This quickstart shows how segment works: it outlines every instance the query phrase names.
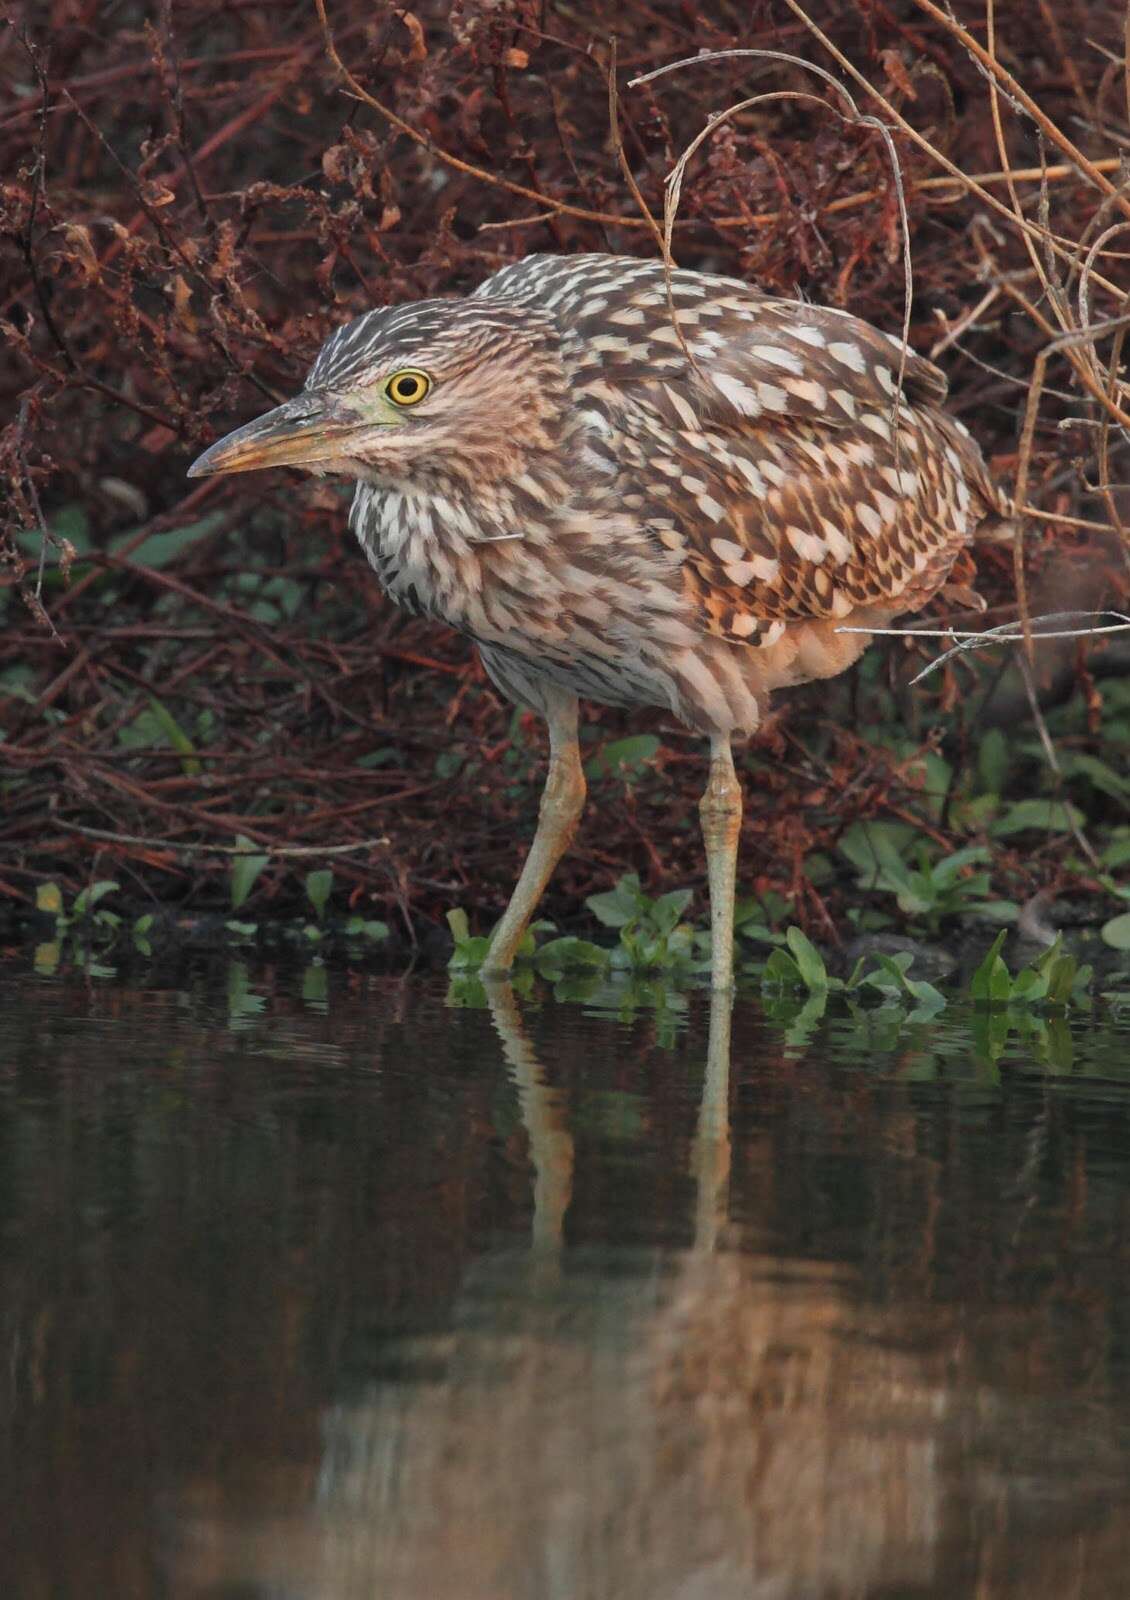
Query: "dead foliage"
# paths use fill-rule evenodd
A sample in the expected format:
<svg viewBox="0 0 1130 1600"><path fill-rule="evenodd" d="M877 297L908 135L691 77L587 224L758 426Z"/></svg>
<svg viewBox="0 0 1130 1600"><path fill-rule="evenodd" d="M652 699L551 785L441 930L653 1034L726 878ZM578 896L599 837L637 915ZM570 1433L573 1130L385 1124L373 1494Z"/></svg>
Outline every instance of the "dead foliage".
<svg viewBox="0 0 1130 1600"><path fill-rule="evenodd" d="M1103 0L1016 0L999 19L978 3L742 0L695 7L669 0L434 0L411 11L377 0L28 1L0 35L0 293L3 519L0 549L0 893L26 905L39 881L120 877L144 896L221 906L234 835L280 854L261 889L279 903L298 883L288 850L326 850L356 904L396 906L408 928L459 900L493 911L502 901L534 801L539 735L493 696L461 642L388 607L344 527L347 499L332 486L271 475L187 484L183 469L219 433L294 392L328 331L371 304L463 292L508 260L534 250L657 252L665 178L712 117L719 120L683 172L672 246L677 259L841 306L893 330L903 322L905 214L911 257L910 340L949 370L956 409L1025 506L1024 543L982 550L980 583L1001 622L1051 565L1059 577L1051 610L1107 604L1125 591L1127 386L1121 374L1130 305L1129 85L1121 20ZM762 751L745 861L748 879L791 891L818 928L825 917L799 870L806 851L857 816L913 808L913 786L895 761L841 728L816 764L776 727ZM691 820L702 771L684 735L663 726L662 776L631 791L610 780L561 884L563 905L628 865L657 885L700 870ZM965 693L956 664L928 704L943 711ZM610 134L608 66L613 33L618 51L617 139ZM614 735L642 721L601 714ZM681 60L678 72L629 83Z"/></svg>

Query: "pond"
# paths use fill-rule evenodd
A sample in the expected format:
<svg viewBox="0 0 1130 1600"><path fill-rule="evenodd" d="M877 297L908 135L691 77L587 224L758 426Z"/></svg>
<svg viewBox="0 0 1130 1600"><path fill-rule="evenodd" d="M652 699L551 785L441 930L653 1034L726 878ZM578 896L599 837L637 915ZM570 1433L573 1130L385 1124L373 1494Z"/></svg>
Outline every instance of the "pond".
<svg viewBox="0 0 1130 1600"><path fill-rule="evenodd" d="M486 1600L739 1600L754 1597L1124 1596L1130 1561L1130 1019L1100 1005L1067 1026L1012 1026L951 1004L937 1020L766 1006L759 997L596 990L580 1001L370 971L201 968L156 981L37 976L0 968L0 1326L3 1330L0 1591L15 1596Z"/></svg>

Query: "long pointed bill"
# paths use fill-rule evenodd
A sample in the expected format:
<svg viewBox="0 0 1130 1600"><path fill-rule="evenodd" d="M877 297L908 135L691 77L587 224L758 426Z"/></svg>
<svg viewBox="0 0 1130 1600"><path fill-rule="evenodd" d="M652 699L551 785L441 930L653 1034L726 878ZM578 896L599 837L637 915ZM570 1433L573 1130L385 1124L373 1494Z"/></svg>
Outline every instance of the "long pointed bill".
<svg viewBox="0 0 1130 1600"><path fill-rule="evenodd" d="M313 393L304 393L229 434L215 443L189 467L187 474L190 478L267 468L281 465L310 466L347 453L343 448L344 441L358 429L358 419L334 416L323 398Z"/></svg>

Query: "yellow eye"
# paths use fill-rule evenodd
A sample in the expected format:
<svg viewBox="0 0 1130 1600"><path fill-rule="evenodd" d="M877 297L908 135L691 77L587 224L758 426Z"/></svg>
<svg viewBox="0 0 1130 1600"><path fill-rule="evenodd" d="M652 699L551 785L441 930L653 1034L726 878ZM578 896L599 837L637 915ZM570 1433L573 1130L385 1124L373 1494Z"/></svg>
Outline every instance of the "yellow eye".
<svg viewBox="0 0 1130 1600"><path fill-rule="evenodd" d="M385 384L385 394L397 405L403 407L411 407L423 400L431 388L431 380L425 373L414 369L405 369L392 375Z"/></svg>

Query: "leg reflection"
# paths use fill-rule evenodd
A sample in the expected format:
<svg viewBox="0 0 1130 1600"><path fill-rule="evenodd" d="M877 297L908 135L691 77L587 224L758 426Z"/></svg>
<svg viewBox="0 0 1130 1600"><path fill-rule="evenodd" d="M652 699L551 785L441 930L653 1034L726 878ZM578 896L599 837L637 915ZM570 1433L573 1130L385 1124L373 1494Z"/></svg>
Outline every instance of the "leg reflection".
<svg viewBox="0 0 1130 1600"><path fill-rule="evenodd" d="M534 1170L532 1247L537 1257L550 1262L559 1254L563 1225L573 1191L573 1144L561 1095L549 1085L531 1044L513 988L504 978L485 983L490 1014L514 1079ZM733 992L725 988L711 990L711 1028L706 1048L706 1071L690 1161L691 1176L695 1179L695 1249L701 1251L717 1251L730 1198L730 1020L733 1013Z"/></svg>
<svg viewBox="0 0 1130 1600"><path fill-rule="evenodd" d="M527 1034L513 988L506 979L485 982L492 1019L514 1079L535 1176L532 1248L538 1257L551 1260L561 1247L564 1218L571 1198L575 1148L566 1124L566 1111L561 1094L550 1087ZM731 1149L729 1118L730 1048L733 991L714 989L710 995L710 1021L703 1089L690 1163L696 1189L694 1248L709 1253L717 1248L728 1208Z"/></svg>
<svg viewBox="0 0 1130 1600"><path fill-rule="evenodd" d="M696 1135L692 1156L692 1169L696 1184L696 1211L695 1244L697 1250L711 1252L716 1250L728 1210L731 1155L729 1108L732 990L714 988L710 997L710 1020L706 1067Z"/></svg>
<svg viewBox="0 0 1130 1600"><path fill-rule="evenodd" d="M567 1128L561 1093L550 1088L526 1032L511 984L504 979L484 982L492 1018L516 1086L522 1120L528 1136L530 1160L534 1170L534 1211L531 1243L535 1255L544 1262L555 1262L559 1257L564 1219L571 1198L574 1158L573 1139Z"/></svg>

